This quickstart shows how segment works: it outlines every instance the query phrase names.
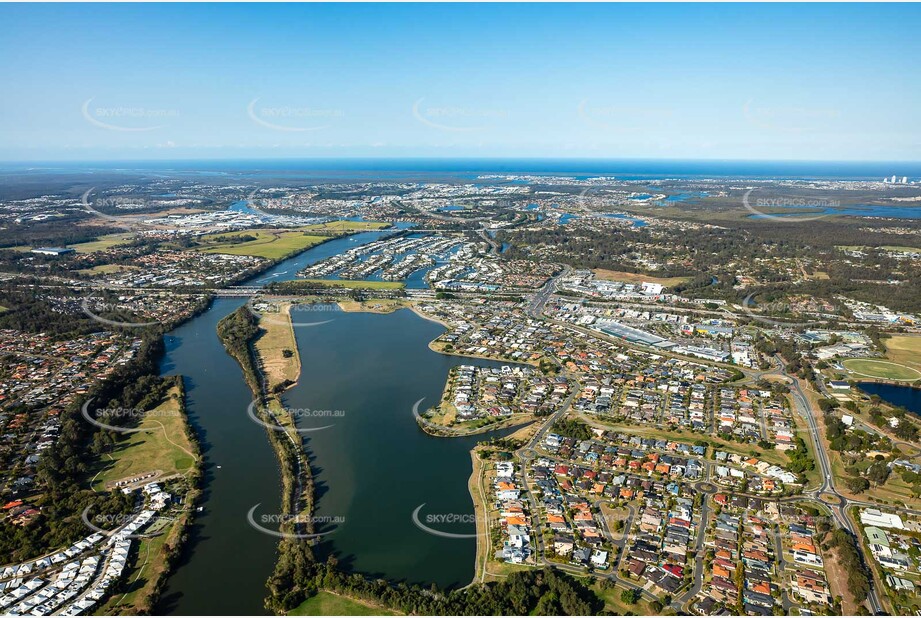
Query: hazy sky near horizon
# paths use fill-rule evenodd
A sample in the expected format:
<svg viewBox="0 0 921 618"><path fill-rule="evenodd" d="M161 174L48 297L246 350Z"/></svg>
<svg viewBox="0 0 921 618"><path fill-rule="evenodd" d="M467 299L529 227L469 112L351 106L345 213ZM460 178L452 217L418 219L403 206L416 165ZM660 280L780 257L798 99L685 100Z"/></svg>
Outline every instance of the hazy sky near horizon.
<svg viewBox="0 0 921 618"><path fill-rule="evenodd" d="M46 5L4 4L0 6L0 78L5 87L0 108L0 159L8 161L192 158L325 157L522 157L921 160L921 6L901 4L711 4L602 5L598 4L410 4Z"/></svg>

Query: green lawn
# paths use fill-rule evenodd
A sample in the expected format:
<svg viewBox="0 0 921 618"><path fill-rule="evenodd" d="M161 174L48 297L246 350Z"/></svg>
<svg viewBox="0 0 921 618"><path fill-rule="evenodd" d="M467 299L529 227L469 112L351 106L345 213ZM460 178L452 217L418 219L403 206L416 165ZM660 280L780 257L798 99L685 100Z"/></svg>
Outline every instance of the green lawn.
<svg viewBox="0 0 921 618"><path fill-rule="evenodd" d="M388 227L392 224L385 222L349 221L341 220L325 223L312 225L301 228L306 231L319 232L331 232L340 233L364 231L383 229Z"/></svg>
<svg viewBox="0 0 921 618"><path fill-rule="evenodd" d="M318 224L296 228L245 230L234 232L222 232L204 235L197 240L202 245L196 249L201 252L251 256L277 260L312 247L331 238L354 232L373 230L389 227L390 223L376 222L333 221L328 223ZM242 242L235 240L244 237L255 237L254 240Z"/></svg>
<svg viewBox="0 0 921 618"><path fill-rule="evenodd" d="M174 520L162 518L145 531L155 535L139 539L137 554L129 567L126 582L120 590L121 594L113 595L96 615L149 615L154 611L150 604L159 581L167 568L164 548L167 544L175 545L179 543L180 522L192 515L187 511Z"/></svg>
<svg viewBox="0 0 921 618"><path fill-rule="evenodd" d="M921 251L919 248L907 246L888 245L886 246L880 246L879 249L892 252L912 253ZM849 245L845 246L837 246L836 248L843 250L859 250L872 249L871 247L856 245Z"/></svg>
<svg viewBox="0 0 921 618"><path fill-rule="evenodd" d="M912 368L901 364L890 361L871 359L848 359L843 362L844 367L850 371L855 377L864 377L903 381L910 381L921 379L921 371Z"/></svg>
<svg viewBox="0 0 921 618"><path fill-rule="evenodd" d="M889 251L896 252L913 253L917 252L921 252L921 249L916 247L904 246L883 246L882 249Z"/></svg>
<svg viewBox="0 0 921 618"><path fill-rule="evenodd" d="M356 600L321 590L317 594L289 612L289 615L308 616L339 616L394 615L394 613L383 608L372 607Z"/></svg>
<svg viewBox="0 0 921 618"><path fill-rule="evenodd" d="M306 234L303 230L247 230L239 232L219 233L202 236L198 241L203 244L196 249L201 252L251 256L277 260L296 252L304 250L328 240L328 236ZM232 240L240 237L256 237L252 240L241 242Z"/></svg>
<svg viewBox="0 0 921 618"><path fill-rule="evenodd" d="M609 612L613 615L626 615L628 612L637 615L653 615L654 613L647 600L641 599L635 604L631 605L623 601L620 596L625 589L619 586L603 589L596 583L590 587L605 603L605 610Z"/></svg>
<svg viewBox="0 0 921 618"><path fill-rule="evenodd" d="M883 339L883 343L886 349L886 358L891 361L909 366L916 369L921 369L921 336L917 335L892 335L891 337Z"/></svg>
<svg viewBox="0 0 921 618"><path fill-rule="evenodd" d="M98 490L103 490L107 483L127 477L159 470L163 476L188 472L194 465L192 447L185 433L185 419L179 412L182 391L175 387L170 389L168 398L154 410L148 411L145 417L137 427L148 430L124 435L121 441L117 442L112 452L100 458L100 468L93 480L93 486Z"/></svg>
<svg viewBox="0 0 921 618"><path fill-rule="evenodd" d="M103 251L113 247L129 243L133 239L134 234L130 232L125 232L101 236L95 240L86 242L67 245L66 246L73 249L78 253L84 254ZM27 252L37 247L35 246L19 245L21 246L8 247L5 249L23 252Z"/></svg>
<svg viewBox="0 0 921 618"><path fill-rule="evenodd" d="M388 290L401 289L406 285L402 282L396 281L344 280L306 279L293 281L285 282L285 287L300 287L296 284L306 287L314 287L318 285L326 287L339 287L365 289L381 289Z"/></svg>
<svg viewBox="0 0 921 618"><path fill-rule="evenodd" d="M109 249L113 247L126 244L134 238L134 233L119 233L102 236L93 241L69 245L69 247L75 249L77 253L90 253L102 251Z"/></svg>

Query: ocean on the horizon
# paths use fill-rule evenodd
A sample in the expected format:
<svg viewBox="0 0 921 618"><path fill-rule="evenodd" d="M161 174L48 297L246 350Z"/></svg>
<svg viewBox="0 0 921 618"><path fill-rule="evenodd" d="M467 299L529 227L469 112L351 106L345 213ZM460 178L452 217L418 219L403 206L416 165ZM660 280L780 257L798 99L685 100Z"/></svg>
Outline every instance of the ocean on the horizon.
<svg viewBox="0 0 921 618"><path fill-rule="evenodd" d="M622 180L725 178L829 180L879 180L893 175L915 179L921 178L921 162L879 162L692 160L644 159L512 159L384 158L378 159L350 158L346 159L266 159L113 161L0 163L0 172L29 173L64 173L102 171L114 172L171 171L182 173L246 174L259 173L298 174L306 177L356 174L360 177L370 173L397 177L408 174L451 174L474 178L482 174L562 175L583 179L596 176L614 176Z"/></svg>

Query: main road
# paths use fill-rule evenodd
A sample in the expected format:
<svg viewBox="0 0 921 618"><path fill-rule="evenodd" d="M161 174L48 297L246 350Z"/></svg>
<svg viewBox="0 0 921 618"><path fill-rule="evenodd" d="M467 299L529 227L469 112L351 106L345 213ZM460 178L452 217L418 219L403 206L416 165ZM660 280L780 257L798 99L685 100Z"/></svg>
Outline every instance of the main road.
<svg viewBox="0 0 921 618"><path fill-rule="evenodd" d="M815 458L819 465L822 480L818 489L814 493L816 499L829 507L840 526L845 529L853 535L858 550L862 555L860 532L851 520L847 513L847 508L852 502L836 490L834 483L834 476L830 461L821 438L821 434L812 407L803 390L799 379L788 374L785 365L781 361L779 373L786 378L791 387L791 394L800 416L806 420L813 442ZM875 586L875 578L871 577L868 598L873 614L880 614L883 610ZM824 496L834 496L837 503L830 503Z"/></svg>
<svg viewBox="0 0 921 618"><path fill-rule="evenodd" d="M830 461L821 439L821 434L811 405L804 392L800 380L789 374L781 358L774 356L775 368L765 371L744 371L747 381L756 380L769 375L782 376L791 387L791 395L798 414L807 422L812 439L815 456L822 477L819 487L811 493L815 499L827 506L840 526L852 534L861 553L860 532L847 514L848 505L869 505L873 504L850 500L835 489L833 472ZM533 513L537 513L537 502L532 493L527 475L527 464L535 455L534 449L555 421L566 413L577 391L573 391L562 406L540 428L526 446L517 452L521 461L525 488ZM527 309L527 314L536 319L548 319L543 313L543 308L556 290L560 279L568 274L570 268L565 265L561 272L554 276L532 296ZM691 588L677 598L671 606L678 611L702 588L703 569L699 555L696 561L694 579ZM874 614L881 614L883 610L875 585L875 579L871 578L867 599ZM702 548L702 531L707 518L707 506L705 498L702 502L701 525L695 545L698 550ZM549 564L544 556L542 539L539 535L536 540L538 557L541 562ZM601 336L596 332L589 332L574 325L566 324L586 334ZM896 508L901 511L912 513L908 508ZM831 495L835 498L834 502L827 500ZM612 579L621 581L615 574ZM563 324L552 319L554 323Z"/></svg>

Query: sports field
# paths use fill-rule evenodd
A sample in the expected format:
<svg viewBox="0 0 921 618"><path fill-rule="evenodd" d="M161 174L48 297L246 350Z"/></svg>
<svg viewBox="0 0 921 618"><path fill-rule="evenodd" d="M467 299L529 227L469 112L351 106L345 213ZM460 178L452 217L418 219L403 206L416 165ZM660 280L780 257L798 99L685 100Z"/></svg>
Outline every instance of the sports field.
<svg viewBox="0 0 921 618"><path fill-rule="evenodd" d="M899 381L912 381L921 379L921 371L896 362L873 359L848 359L843 362L844 367L854 376Z"/></svg>

